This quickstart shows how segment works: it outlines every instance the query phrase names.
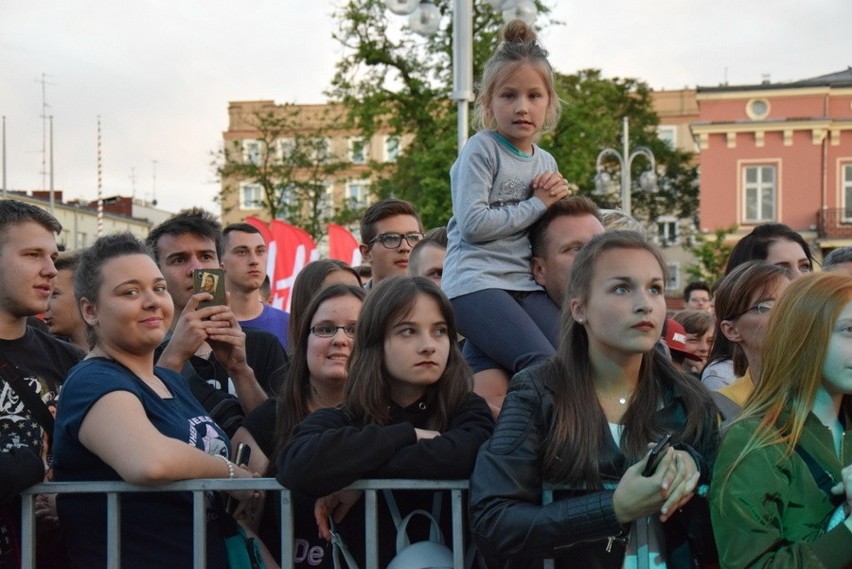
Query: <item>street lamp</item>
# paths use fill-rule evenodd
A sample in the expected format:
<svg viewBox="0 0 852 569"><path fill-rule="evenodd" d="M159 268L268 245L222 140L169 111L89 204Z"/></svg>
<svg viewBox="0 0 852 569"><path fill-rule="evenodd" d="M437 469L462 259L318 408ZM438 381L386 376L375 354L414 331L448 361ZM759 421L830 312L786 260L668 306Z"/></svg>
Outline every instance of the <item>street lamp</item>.
<svg viewBox="0 0 852 569"><path fill-rule="evenodd" d="M603 159L608 156L617 159L621 169L621 208L627 215L631 215L631 164L637 156L645 156L650 163L650 168L642 172L639 178L639 185L642 190L647 192L654 191L657 187L657 179L655 157L651 150L645 146L636 147L630 154L628 139L628 118L624 116L623 121L622 143L623 149L622 154L613 148L605 148L598 154L596 162L596 173L595 181L597 193L602 194L612 193L612 178L610 174L603 170Z"/></svg>
<svg viewBox="0 0 852 569"><path fill-rule="evenodd" d="M474 100L473 81L473 0L454 0L453 15L452 53L453 57L453 90L451 97L457 104L457 116L458 150L460 153L468 138L469 118L469 103ZM385 0L386 5L390 11L398 15L408 15L411 29L420 35L428 37L438 30L440 22L440 12L432 0ZM521 19L531 25L535 19L537 11L533 0L488 0L494 10L502 12L504 20Z"/></svg>

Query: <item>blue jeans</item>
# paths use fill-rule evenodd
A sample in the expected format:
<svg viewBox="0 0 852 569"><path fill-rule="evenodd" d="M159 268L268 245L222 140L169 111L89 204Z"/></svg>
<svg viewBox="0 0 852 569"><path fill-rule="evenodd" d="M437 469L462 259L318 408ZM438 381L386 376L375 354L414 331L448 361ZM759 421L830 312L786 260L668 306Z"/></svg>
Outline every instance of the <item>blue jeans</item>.
<svg viewBox="0 0 852 569"><path fill-rule="evenodd" d="M466 359L480 350L487 358L473 357L469 360L475 372L500 367L513 373L549 358L554 354L558 339L560 308L542 291L526 292L506 291L498 289L488 289L451 299L458 324L459 331L466 339L464 351ZM488 365L488 360L493 361L495 365Z"/></svg>

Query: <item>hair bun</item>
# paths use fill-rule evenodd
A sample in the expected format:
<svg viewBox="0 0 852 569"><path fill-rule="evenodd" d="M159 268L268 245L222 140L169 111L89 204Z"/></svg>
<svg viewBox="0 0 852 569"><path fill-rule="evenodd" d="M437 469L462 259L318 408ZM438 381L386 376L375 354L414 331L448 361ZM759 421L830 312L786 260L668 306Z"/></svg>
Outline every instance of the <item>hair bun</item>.
<svg viewBox="0 0 852 569"><path fill-rule="evenodd" d="M536 41L537 36L534 30L522 20L518 19L514 19L506 24L502 31L503 40L507 42L520 42L524 43Z"/></svg>

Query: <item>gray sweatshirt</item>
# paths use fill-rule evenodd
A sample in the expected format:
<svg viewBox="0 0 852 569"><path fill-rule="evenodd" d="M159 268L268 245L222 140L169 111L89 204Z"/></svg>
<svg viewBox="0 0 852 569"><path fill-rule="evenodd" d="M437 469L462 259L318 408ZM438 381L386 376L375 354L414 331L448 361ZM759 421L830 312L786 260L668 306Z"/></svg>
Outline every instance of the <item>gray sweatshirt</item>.
<svg viewBox="0 0 852 569"><path fill-rule="evenodd" d="M545 204L538 198L532 196L531 180L543 171L557 171L556 161L549 153L534 145L533 156L526 158L514 154L500 143L492 131L482 131L470 138L450 171L453 215L448 224L448 249L444 264L442 287L449 299L487 289L499 289L511 291L530 291L543 290L532 278L530 267L531 250L527 230L546 210Z"/></svg>

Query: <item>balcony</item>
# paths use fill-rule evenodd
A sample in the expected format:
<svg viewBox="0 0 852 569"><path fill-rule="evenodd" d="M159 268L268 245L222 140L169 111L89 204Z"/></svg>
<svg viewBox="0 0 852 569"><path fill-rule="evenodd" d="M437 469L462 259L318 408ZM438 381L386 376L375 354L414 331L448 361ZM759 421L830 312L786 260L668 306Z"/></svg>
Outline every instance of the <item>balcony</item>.
<svg viewBox="0 0 852 569"><path fill-rule="evenodd" d="M847 239L852 238L852 208L823 208L817 212L818 224L818 238L823 239Z"/></svg>

